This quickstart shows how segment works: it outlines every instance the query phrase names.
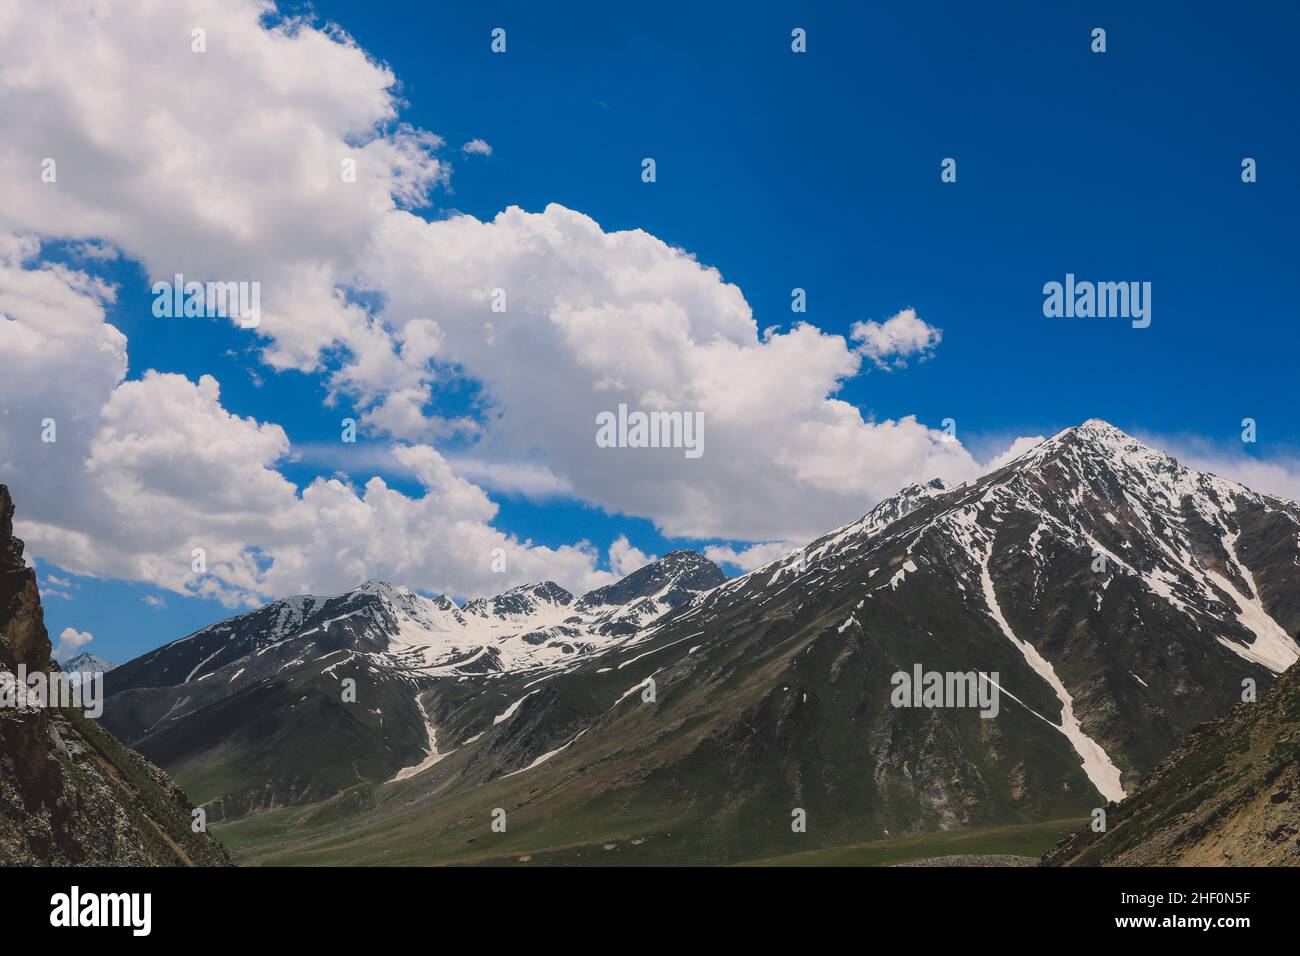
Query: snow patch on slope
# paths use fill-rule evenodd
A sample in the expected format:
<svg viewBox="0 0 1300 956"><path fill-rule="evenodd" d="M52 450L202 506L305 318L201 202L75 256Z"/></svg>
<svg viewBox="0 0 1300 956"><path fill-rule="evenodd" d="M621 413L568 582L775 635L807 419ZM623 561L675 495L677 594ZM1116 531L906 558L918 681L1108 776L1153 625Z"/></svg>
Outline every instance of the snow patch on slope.
<svg viewBox="0 0 1300 956"><path fill-rule="evenodd" d="M1001 611L989 569L992 544L981 539L984 531L977 522L978 508L970 507L951 515L956 537L960 540L978 567L983 594L990 614L1004 635L1023 656L1028 664L1051 688L1061 703L1060 723L1049 722L1066 737L1082 760L1082 768L1099 793L1109 801L1120 801L1126 795L1120 782L1121 772L1101 746L1084 732L1074 712L1073 699L1051 665L1032 644L1017 637Z"/></svg>
<svg viewBox="0 0 1300 956"><path fill-rule="evenodd" d="M440 753L437 748L436 728L425 708L421 696L417 694L415 699L418 710L425 724L427 736L426 756L416 764L401 769L389 782L394 782L410 778L434 765L450 754Z"/></svg>

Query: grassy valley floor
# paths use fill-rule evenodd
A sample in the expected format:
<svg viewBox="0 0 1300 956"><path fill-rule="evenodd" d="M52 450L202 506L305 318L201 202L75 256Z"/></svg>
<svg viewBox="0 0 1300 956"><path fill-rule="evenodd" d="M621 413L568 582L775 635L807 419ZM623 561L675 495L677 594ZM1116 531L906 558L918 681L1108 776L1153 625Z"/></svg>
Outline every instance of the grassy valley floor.
<svg viewBox="0 0 1300 956"><path fill-rule="evenodd" d="M313 825L313 808L293 808L262 814L212 828L241 865L555 865L654 866L690 863L683 839L669 831L616 835L593 843L577 839L577 835L553 831L554 839L535 849L528 840L510 839L508 848L492 847L494 839L506 843L507 834L493 834L486 825L477 837L465 837L452 847L440 839L425 847L412 841L411 820L382 823ZM945 864L964 865L1011 864L996 857L1038 858L1085 822L1081 819L1071 819L892 837L845 846L816 849L743 861L744 866L836 866L881 867L942 858ZM387 849L376 847L376 826L387 833Z"/></svg>

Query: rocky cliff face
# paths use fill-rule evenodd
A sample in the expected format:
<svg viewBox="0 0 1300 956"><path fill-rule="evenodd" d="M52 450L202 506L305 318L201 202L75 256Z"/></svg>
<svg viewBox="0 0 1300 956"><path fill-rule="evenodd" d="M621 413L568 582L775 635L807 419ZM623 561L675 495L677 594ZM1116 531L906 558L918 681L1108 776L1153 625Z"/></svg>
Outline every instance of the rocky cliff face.
<svg viewBox="0 0 1300 956"><path fill-rule="evenodd" d="M210 835L191 832L192 804L164 772L116 740L80 710L52 708L30 697L14 676L20 665L29 673L59 671L53 662L34 571L23 562L23 543L12 536L14 507L7 487L0 485L0 686L5 705L0 707L0 864L101 865L229 865L227 853Z"/></svg>

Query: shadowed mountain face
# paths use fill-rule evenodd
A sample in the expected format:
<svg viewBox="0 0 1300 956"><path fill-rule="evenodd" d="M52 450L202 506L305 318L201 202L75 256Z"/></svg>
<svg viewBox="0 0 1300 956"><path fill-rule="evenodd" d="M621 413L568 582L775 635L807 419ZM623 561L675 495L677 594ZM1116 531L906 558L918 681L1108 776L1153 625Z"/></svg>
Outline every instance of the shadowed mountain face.
<svg viewBox="0 0 1300 956"><path fill-rule="evenodd" d="M744 860L907 833L1078 817L1131 791L1191 728L1231 708L1248 677L1264 685L1297 658L1300 511L1294 505L1188 469L1104 423L1093 421L1055 436L992 475L962 486L914 485L796 553L729 582L692 578L705 591L674 587L662 568L576 600L552 586L526 593L527 607L497 600L456 607L404 593L367 612L365 593L272 606L254 614L293 625L266 633L235 618L117 669L107 710L121 731L227 816L330 797L318 809L271 816L261 832L275 832L274 860L389 862L496 859L612 840L655 862ZM999 688L996 717L948 698L899 707L894 676L919 671L949 675L983 673ZM509 809L508 832L481 839L493 808ZM348 675L358 682L358 704L338 704L338 681ZM350 759L326 787L317 782L340 748ZM676 555L680 581L704 559ZM285 762L302 774L300 785L285 786ZM221 635L240 641L236 657ZM120 675L155 675L131 684Z"/></svg>
<svg viewBox="0 0 1300 956"><path fill-rule="evenodd" d="M24 667L27 674L60 670L53 662L34 572L24 564L22 542L13 537L13 505L7 488L0 484L0 695L5 703L0 709L0 864L165 865L221 865L229 862L224 850L208 834L191 832L193 806L164 772L118 742L79 709L54 709L15 675Z"/></svg>
<svg viewBox="0 0 1300 956"><path fill-rule="evenodd" d="M1255 701L1241 703L1228 714L1196 729L1141 785L1136 792L1108 814L1106 830L1099 834L1087 828L1065 841L1045 857L1047 865L1168 866L1300 866L1300 667L1293 666Z"/></svg>

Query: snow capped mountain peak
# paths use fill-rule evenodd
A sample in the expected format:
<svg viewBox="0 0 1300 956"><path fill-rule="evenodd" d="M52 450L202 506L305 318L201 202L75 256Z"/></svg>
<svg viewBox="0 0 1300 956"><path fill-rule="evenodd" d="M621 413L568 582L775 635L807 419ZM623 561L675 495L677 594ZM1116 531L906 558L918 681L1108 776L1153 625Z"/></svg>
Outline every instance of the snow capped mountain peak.
<svg viewBox="0 0 1300 956"><path fill-rule="evenodd" d="M909 513L930 499L952 489L940 478L935 478L925 483L914 483L907 486L894 495L884 500L869 512L867 517L877 524L890 522Z"/></svg>
<svg viewBox="0 0 1300 956"><path fill-rule="evenodd" d="M949 493L952 489L939 477L926 482L909 484L894 495L881 501L858 521L831 532L811 543L802 554L798 552L758 571L763 572L779 566L777 573L790 566L815 561L821 561L853 551L865 545L873 536L938 496Z"/></svg>
<svg viewBox="0 0 1300 956"><path fill-rule="evenodd" d="M1134 454L1170 458L1166 453L1150 448L1120 429L1103 420L1093 418L1078 426L1064 430L1043 444L1053 447L1068 446L1083 447L1095 454L1122 456Z"/></svg>
<svg viewBox="0 0 1300 956"><path fill-rule="evenodd" d="M1116 574L1135 579L1138 586L1239 656L1278 673L1297 660L1300 650L1294 637L1266 611L1254 577L1261 569L1273 578L1282 566L1300 563L1296 550L1300 511L1293 503L1262 496L1239 484L1183 466L1170 455L1150 447L1101 420L1063 431L955 498L952 509L935 517L932 527L951 526L966 546L983 534L998 537L997 525L1037 524L1027 544L1036 564L1058 559L1062 551L1079 555L1101 582ZM1096 601L1099 610L1106 599L1105 588ZM1035 580L1046 577L1041 568L1035 569Z"/></svg>
<svg viewBox="0 0 1300 956"><path fill-rule="evenodd" d="M614 584L596 589L584 595L575 606L576 610L583 611L612 606L625 605L640 599L655 599L669 606L674 606L693 594L708 590L725 582L727 577L714 563L697 552L689 550L675 550L633 572Z"/></svg>
<svg viewBox="0 0 1300 956"><path fill-rule="evenodd" d="M838 633L863 629L869 616L878 634L881 615L901 604L909 623L942 602L946 615L925 629L925 638L947 640L941 629L963 614L962 634L992 626L987 652L1014 651L1028 669L1006 692L1046 687L1055 699L1030 710L1057 730L1100 795L1117 800L1136 779L1133 767L1144 743L1131 729L1137 714L1152 713L1146 733L1166 734L1169 713L1182 712L1183 729L1194 723L1186 687L1215 688L1206 695L1219 702L1238 693L1243 675L1264 681L1300 659L1300 606L1293 587L1300 562L1300 507L1184 466L1104 421L1094 419L1055 435L994 472L952 490L939 483L905 488L857 521L704 597L687 612L694 627L733 609L796 601L802 612L831 606Z"/></svg>
<svg viewBox="0 0 1300 956"><path fill-rule="evenodd" d="M352 593L370 593L384 595L392 595L404 593L409 593L410 589L405 587L401 587L382 580L371 578L352 589Z"/></svg>
<svg viewBox="0 0 1300 956"><path fill-rule="evenodd" d="M1176 507L1189 497L1203 510L1224 507L1234 511L1231 501L1240 495L1261 503L1266 498L1235 482L1186 467L1169 454L1151 447L1100 419L1092 419L1080 426L1065 430L1036 446L1007 466L1009 471L1036 475L1053 483L1073 482L1101 497L1122 498L1138 495L1162 500L1169 507Z"/></svg>
<svg viewBox="0 0 1300 956"><path fill-rule="evenodd" d="M1081 433L1120 436L1124 438L1128 438L1127 434L1115 426L1103 419L1093 417L1067 431L1073 431Z"/></svg>
<svg viewBox="0 0 1300 956"><path fill-rule="evenodd" d="M407 587L375 579L370 579L336 598L349 613L358 613L361 609L370 608L376 613L394 613L424 623L434 620L440 620L447 616L460 617L460 609L452 600L444 595L427 597ZM316 599L321 608L329 599Z"/></svg>
<svg viewBox="0 0 1300 956"><path fill-rule="evenodd" d="M561 605L567 605L573 601L574 595L553 581L548 580L524 586L511 590L514 592L525 593L539 601Z"/></svg>
<svg viewBox="0 0 1300 956"><path fill-rule="evenodd" d="M105 674L113 670L117 665L89 652L82 652L63 662L61 666L69 685L74 687L79 685L81 681L96 673Z"/></svg>
<svg viewBox="0 0 1300 956"><path fill-rule="evenodd" d="M547 609L567 607L573 600L572 594L552 581L543 581L514 587L492 598L477 598L466 603L463 610L468 614L480 617L509 620L519 620Z"/></svg>
<svg viewBox="0 0 1300 956"><path fill-rule="evenodd" d="M688 549L678 549L669 552L662 556L656 563L662 565L695 567L710 566L714 563L696 551Z"/></svg>
<svg viewBox="0 0 1300 956"><path fill-rule="evenodd" d="M1066 428L1033 446L1001 467L997 471L1023 469L1067 449L1107 458L1122 457L1127 454L1154 454L1166 457L1163 453L1149 448L1116 427L1101 419L1092 418L1079 425Z"/></svg>
<svg viewBox="0 0 1300 956"><path fill-rule="evenodd" d="M107 672L112 670L118 665L89 652L82 652L61 663L64 672L68 674L84 672Z"/></svg>

